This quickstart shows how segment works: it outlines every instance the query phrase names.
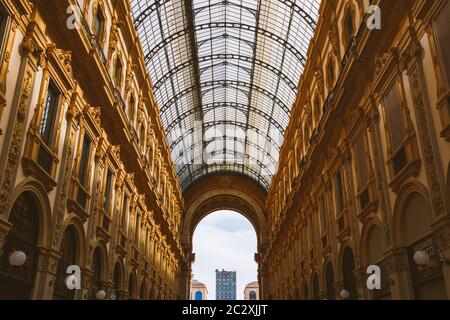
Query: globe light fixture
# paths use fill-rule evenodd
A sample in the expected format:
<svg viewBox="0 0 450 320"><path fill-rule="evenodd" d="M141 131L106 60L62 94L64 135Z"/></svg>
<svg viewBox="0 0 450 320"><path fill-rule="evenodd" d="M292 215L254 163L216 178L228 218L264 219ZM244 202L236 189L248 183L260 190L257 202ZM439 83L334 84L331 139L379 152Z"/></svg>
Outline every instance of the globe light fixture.
<svg viewBox="0 0 450 320"><path fill-rule="evenodd" d="M13 266L20 266L24 265L27 259L26 254L22 251L14 251L9 257L9 263Z"/></svg>
<svg viewBox="0 0 450 320"><path fill-rule="evenodd" d="M350 292L346 289L342 289L340 292L340 298L346 300L344 299L348 299L350 295Z"/></svg>
<svg viewBox="0 0 450 320"><path fill-rule="evenodd" d="M420 266L424 266L428 264L430 261L430 256L426 251L420 250L418 251L416 251L413 257L414 260L416 264Z"/></svg>
<svg viewBox="0 0 450 320"><path fill-rule="evenodd" d="M96 298L99 300L104 300L106 296L106 292L103 290L98 290L96 293Z"/></svg>

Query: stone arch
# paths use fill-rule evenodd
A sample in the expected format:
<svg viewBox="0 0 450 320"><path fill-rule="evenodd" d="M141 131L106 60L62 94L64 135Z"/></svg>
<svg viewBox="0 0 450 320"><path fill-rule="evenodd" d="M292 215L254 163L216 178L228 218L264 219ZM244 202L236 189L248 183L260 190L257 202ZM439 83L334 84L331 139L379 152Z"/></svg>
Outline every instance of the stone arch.
<svg viewBox="0 0 450 320"><path fill-rule="evenodd" d="M73 214L65 220L63 227L63 235L67 228L72 227L75 232L76 241L77 257L76 257L78 265L82 268L86 267L87 253L87 244L85 231L83 225L83 223L79 217Z"/></svg>
<svg viewBox="0 0 450 320"><path fill-rule="evenodd" d="M301 295L304 300L307 300L309 297L309 293L308 284L306 279L304 279L303 282L302 286Z"/></svg>
<svg viewBox="0 0 450 320"><path fill-rule="evenodd" d="M384 242L382 223L380 219L375 215L370 215L364 222L361 232L359 249L360 251L361 265L367 265L377 263L380 261L370 261L375 257L383 254L383 251L385 247L385 240ZM381 260L382 256L378 259ZM373 240L377 239L377 241Z"/></svg>
<svg viewBox="0 0 450 320"><path fill-rule="evenodd" d="M312 299L315 300L319 300L320 298L320 283L319 276L317 271L313 271L311 278L312 295Z"/></svg>
<svg viewBox="0 0 450 320"><path fill-rule="evenodd" d="M90 258L90 269L92 272L92 278L90 283L89 294L90 299L96 299L96 294L98 290L105 290L105 285L107 281L108 277L108 252L104 240L100 238L95 241L94 245L94 249Z"/></svg>
<svg viewBox="0 0 450 320"><path fill-rule="evenodd" d="M5 237L5 241L0 243L0 299L30 299L39 295L36 289L36 284L39 279L39 271L38 267L39 255L39 240L42 236L41 220L40 218L42 210L36 195L33 191L25 190L16 197L8 213L8 221L11 227ZM16 251L22 251L26 257L26 261L22 268L18 268L12 267L9 261L10 254Z"/></svg>
<svg viewBox="0 0 450 320"><path fill-rule="evenodd" d="M325 260L323 267L322 278L323 287L325 291L325 295L327 300L334 300L336 296L335 291L334 285L335 279L335 275L333 263L331 259L331 257L327 257Z"/></svg>
<svg viewBox="0 0 450 320"><path fill-rule="evenodd" d="M148 298L147 282L145 278L144 277L141 281L139 292L139 298L142 300L147 300Z"/></svg>
<svg viewBox="0 0 450 320"><path fill-rule="evenodd" d="M133 270L129 273L127 287L129 299L135 299L137 295L137 285L138 287L136 272Z"/></svg>
<svg viewBox="0 0 450 320"><path fill-rule="evenodd" d="M357 287L356 280L354 273L356 267L354 253L353 248L349 245L344 245L341 249L339 257L340 274L342 279L343 285L343 289L348 290L350 294L349 299L357 299L358 297Z"/></svg>
<svg viewBox="0 0 450 320"><path fill-rule="evenodd" d="M122 293L124 286L125 272L125 268L122 259L118 258L114 264L113 272L112 276L113 288L112 287L113 295L112 293L111 297L113 300L122 298Z"/></svg>
<svg viewBox="0 0 450 320"><path fill-rule="evenodd" d="M405 220L408 222L411 215L407 217L405 212L407 207L414 198L427 208L423 215L417 215L414 217L415 221L414 225L418 227L426 227L431 233L431 228L429 227L433 214L431 210L432 207L429 198L428 190L422 183L415 181L406 184L401 188L394 206L393 221L393 242L396 247L407 245L408 240L406 236L414 237L415 233L425 232L426 231L413 228L413 233L404 230L408 230L408 225L404 225Z"/></svg>
<svg viewBox="0 0 450 320"><path fill-rule="evenodd" d="M186 210L184 216L181 237L181 243L186 256L192 256L192 240L194 231L201 220L209 214L219 210L229 210L237 212L241 214L248 219L255 229L257 237L257 241L258 253L264 253L267 247L268 239L267 214L265 208L266 191L255 181L248 177L240 174L231 174L212 174L202 177L193 184L184 192L185 206ZM188 297L189 291L189 283L190 271L187 271L183 284L185 297ZM264 284L268 281L261 278L260 285L262 295L264 291ZM185 270L191 270L190 261ZM265 268L259 264L259 270Z"/></svg>
<svg viewBox="0 0 450 320"><path fill-rule="evenodd" d="M9 215L13 206L18 198L25 192L31 192L38 205L37 211L38 213L39 229L38 246L40 247L49 248L51 244L50 242L51 234L51 207L45 187L41 183L36 180L29 178L27 178L20 183L15 189L12 195L12 198L10 206L7 211L6 219L9 219Z"/></svg>

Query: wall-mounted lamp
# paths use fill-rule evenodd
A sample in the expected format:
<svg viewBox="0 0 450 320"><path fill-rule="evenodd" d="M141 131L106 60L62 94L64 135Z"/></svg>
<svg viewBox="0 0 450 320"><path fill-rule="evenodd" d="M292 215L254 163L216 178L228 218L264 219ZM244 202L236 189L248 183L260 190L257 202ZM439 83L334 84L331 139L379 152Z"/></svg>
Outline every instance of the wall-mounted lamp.
<svg viewBox="0 0 450 320"><path fill-rule="evenodd" d="M106 296L106 292L103 290L98 290L96 293L96 299L100 300L104 300Z"/></svg>
<svg viewBox="0 0 450 320"><path fill-rule="evenodd" d="M340 298L344 300L349 298L350 294L350 292L346 289L342 289L340 292Z"/></svg>
<svg viewBox="0 0 450 320"><path fill-rule="evenodd" d="M27 258L26 254L22 251L15 251L11 253L9 257L9 263L13 266L23 266L25 263L27 259Z"/></svg>

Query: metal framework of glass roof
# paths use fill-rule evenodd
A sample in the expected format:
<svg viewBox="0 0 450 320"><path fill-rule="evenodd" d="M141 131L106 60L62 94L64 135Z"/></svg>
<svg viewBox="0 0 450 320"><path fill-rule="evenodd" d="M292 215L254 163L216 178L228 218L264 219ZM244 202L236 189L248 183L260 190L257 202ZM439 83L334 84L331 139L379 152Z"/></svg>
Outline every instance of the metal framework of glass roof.
<svg viewBox="0 0 450 320"><path fill-rule="evenodd" d="M141 41L147 67L153 82L155 96L160 108L162 121L182 188L186 189L193 181L206 174L224 171L240 172L253 178L267 189L276 170L280 149L289 120L291 107L296 98L299 79L305 65L308 46L316 26L321 0L130 0L136 29Z"/></svg>

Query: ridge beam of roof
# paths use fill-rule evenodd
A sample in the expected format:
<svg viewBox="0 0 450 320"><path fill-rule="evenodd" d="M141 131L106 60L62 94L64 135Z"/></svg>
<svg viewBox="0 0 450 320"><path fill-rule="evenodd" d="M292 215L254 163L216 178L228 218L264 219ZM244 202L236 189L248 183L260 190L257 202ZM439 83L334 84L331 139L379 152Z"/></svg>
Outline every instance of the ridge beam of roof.
<svg viewBox="0 0 450 320"><path fill-rule="evenodd" d="M196 97L197 103L193 107L197 111L194 113L197 118L194 119L202 122L202 129L200 133L200 137L195 137L193 138L199 140L203 141L204 128L203 113L201 97L200 76L197 44L196 40L196 36L194 26L194 19L193 0L185 0L186 19L188 34L189 32L189 38L190 48L193 62L194 74L194 85L196 88L195 99ZM202 154L204 149L205 145L206 144L202 143ZM203 163L203 155L201 158ZM197 131L197 135L199 134Z"/></svg>

